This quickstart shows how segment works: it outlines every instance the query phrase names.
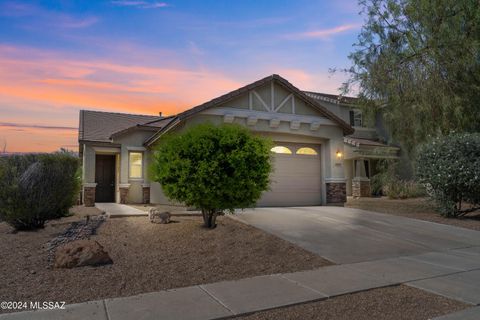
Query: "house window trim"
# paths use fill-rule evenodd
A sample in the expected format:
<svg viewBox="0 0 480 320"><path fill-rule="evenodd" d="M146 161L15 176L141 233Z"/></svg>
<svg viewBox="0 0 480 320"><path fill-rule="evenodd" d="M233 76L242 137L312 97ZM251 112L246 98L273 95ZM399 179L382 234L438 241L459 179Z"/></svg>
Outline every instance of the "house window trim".
<svg viewBox="0 0 480 320"><path fill-rule="evenodd" d="M350 110L350 123L352 127L360 127L358 128L364 127L363 114L362 110L354 109L352 110ZM359 125L356 124L356 121L359 121Z"/></svg>
<svg viewBox="0 0 480 320"><path fill-rule="evenodd" d="M144 153L143 151L133 150L129 150L128 155L128 176L129 180L133 180L142 181L144 180ZM141 154L141 176L139 177L132 177L131 172L131 155L132 153L136 153Z"/></svg>

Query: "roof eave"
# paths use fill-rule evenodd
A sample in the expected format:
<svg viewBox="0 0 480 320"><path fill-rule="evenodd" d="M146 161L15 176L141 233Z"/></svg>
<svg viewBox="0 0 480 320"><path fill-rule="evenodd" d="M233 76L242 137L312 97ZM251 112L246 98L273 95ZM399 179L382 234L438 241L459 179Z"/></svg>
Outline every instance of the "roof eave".
<svg viewBox="0 0 480 320"><path fill-rule="evenodd" d="M176 117L165 126L159 130L153 135L144 142L144 146L148 147L155 143L161 136L177 125L182 121L178 116L174 116Z"/></svg>

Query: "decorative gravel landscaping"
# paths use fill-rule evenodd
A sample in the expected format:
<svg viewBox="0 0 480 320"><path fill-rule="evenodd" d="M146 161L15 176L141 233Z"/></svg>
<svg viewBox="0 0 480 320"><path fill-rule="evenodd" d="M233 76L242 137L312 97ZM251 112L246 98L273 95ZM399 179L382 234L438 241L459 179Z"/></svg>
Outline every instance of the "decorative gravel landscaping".
<svg viewBox="0 0 480 320"><path fill-rule="evenodd" d="M234 318L245 320L274 320L278 319L287 320L352 320L350 319L363 320L379 319L386 320L424 320L454 312L470 307L470 305L426 292L421 290L401 285L402 286L389 287L371 290L363 292L341 296L326 300L260 312L245 316Z"/></svg>
<svg viewBox="0 0 480 320"><path fill-rule="evenodd" d="M390 199L386 197L374 197L370 198L360 198L356 199L350 198L344 207L349 207L395 215L445 224L471 229L476 230L480 230L480 212L474 212L462 218L447 218L436 212L434 207L428 199L424 198L403 199L399 200L395 199Z"/></svg>
<svg viewBox="0 0 480 320"><path fill-rule="evenodd" d="M70 269L50 269L48 261L48 242L62 234L74 221L86 218L80 216L102 213L95 209L75 208L76 215L47 223L46 227L37 231L12 233L12 229L5 223L0 223L0 276L0 301L64 301L72 303L111 297L127 296L148 292L212 282L237 279L259 275L312 269L332 264L326 260L274 236L226 217L218 217L218 228L210 230L201 227L202 217L173 217L174 222L166 225L150 223L147 217L138 217L107 219L90 238L97 241L106 249L114 264L100 267L85 267Z"/></svg>

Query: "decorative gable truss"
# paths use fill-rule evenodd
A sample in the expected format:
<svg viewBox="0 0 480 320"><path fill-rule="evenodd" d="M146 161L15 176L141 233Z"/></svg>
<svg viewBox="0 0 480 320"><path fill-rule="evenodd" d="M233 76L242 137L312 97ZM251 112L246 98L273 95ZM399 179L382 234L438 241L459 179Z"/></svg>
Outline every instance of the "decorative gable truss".
<svg viewBox="0 0 480 320"><path fill-rule="evenodd" d="M295 115L295 97L293 93L288 94L278 105L276 105L275 96L275 85L273 81L270 84L270 101L267 103L262 97L255 89L250 91L249 92L249 109L253 111L255 99L259 102L267 112L278 112L285 106L291 106L291 113Z"/></svg>
<svg viewBox="0 0 480 320"><path fill-rule="evenodd" d="M210 109L205 110L201 113L207 114L223 116L224 123L234 123L235 119L242 118L246 120L247 126L255 126L259 120L268 120L270 128L278 128L281 122L288 122L291 130L299 130L302 123L309 125L310 131L318 131L321 125L336 125L336 123L320 114L319 112L306 105L304 101L291 92L272 81L260 87L251 89L242 96L238 98Z"/></svg>

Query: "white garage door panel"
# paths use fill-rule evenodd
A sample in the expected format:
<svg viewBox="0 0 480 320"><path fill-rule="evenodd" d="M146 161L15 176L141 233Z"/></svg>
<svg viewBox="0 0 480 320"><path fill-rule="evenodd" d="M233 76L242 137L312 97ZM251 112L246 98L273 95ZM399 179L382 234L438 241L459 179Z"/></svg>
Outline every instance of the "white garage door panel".
<svg viewBox="0 0 480 320"><path fill-rule="evenodd" d="M270 190L265 192L257 203L257 206L286 206L321 205L321 172L320 155L300 155L292 154L292 155L278 154L274 155L274 171L271 176L271 181ZM289 145L288 147L294 152L300 147L306 146L304 145ZM319 153L320 146L310 146ZM284 145L279 142L278 145Z"/></svg>
<svg viewBox="0 0 480 320"><path fill-rule="evenodd" d="M271 178L272 179L270 187L271 191L288 191L294 189L298 191L301 189L307 191L314 192L320 188L320 184L318 176L313 176L303 177L303 179L299 179L298 177L289 176L285 177L280 177L276 176Z"/></svg>
<svg viewBox="0 0 480 320"><path fill-rule="evenodd" d="M292 206L314 206L321 205L321 195L315 192L309 193L299 193L295 194L290 192L283 193L267 193L262 197L261 202L257 203L257 207L269 207Z"/></svg>

